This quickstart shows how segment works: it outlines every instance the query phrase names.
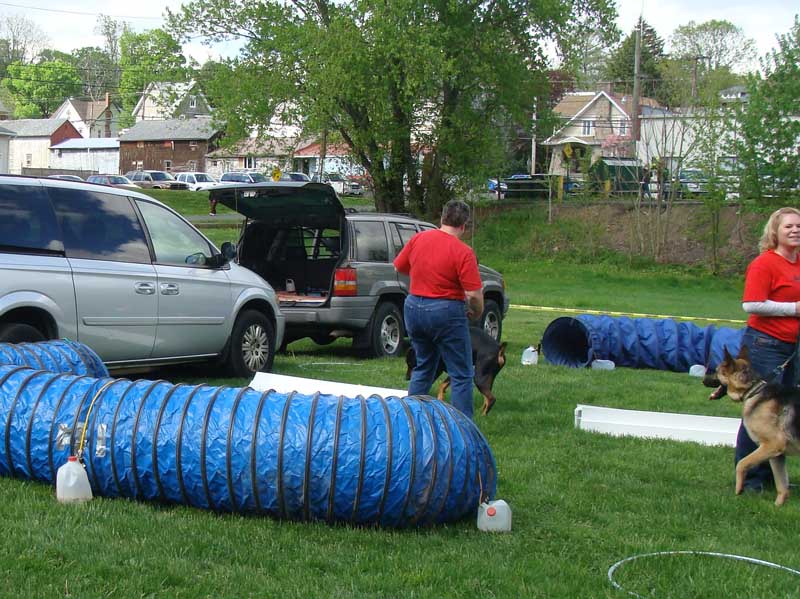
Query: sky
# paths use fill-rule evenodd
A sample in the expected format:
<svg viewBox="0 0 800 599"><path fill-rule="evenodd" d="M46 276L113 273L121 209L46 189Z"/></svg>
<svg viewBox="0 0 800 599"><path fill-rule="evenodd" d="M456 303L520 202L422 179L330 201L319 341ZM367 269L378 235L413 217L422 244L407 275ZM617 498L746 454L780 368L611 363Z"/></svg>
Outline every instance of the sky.
<svg viewBox="0 0 800 599"><path fill-rule="evenodd" d="M791 0L617 0L619 28L626 34L632 30L640 13L666 42L676 27L692 20L698 23L713 19L727 20L744 30L745 35L755 40L759 56L776 46L776 34L786 34L792 25L795 14L800 13L800 1ZM132 2L123 0L76 0L69 4L60 0L17 0L10 2L0 2L0 15L24 15L42 28L55 48L67 52L88 45L102 45L102 39L94 33L97 16L102 13L115 19L126 21L137 31L154 28L163 24L162 16L166 6L176 11L182 2L178 0L136 0ZM210 58L216 58L222 53L231 53L234 45L209 49L196 42L186 46L185 50L200 63Z"/></svg>

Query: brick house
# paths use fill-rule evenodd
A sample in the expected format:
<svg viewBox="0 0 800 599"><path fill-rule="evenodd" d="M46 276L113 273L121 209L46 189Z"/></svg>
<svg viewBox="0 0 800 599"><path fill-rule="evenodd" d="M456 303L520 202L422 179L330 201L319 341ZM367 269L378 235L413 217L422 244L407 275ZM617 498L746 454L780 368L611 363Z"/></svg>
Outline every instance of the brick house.
<svg viewBox="0 0 800 599"><path fill-rule="evenodd" d="M169 172L192 171L206 171L206 155L215 150L221 133L208 118L193 118L191 119L179 119L140 121L119 136L120 154L119 167L121 172L144 169L163 170Z"/></svg>

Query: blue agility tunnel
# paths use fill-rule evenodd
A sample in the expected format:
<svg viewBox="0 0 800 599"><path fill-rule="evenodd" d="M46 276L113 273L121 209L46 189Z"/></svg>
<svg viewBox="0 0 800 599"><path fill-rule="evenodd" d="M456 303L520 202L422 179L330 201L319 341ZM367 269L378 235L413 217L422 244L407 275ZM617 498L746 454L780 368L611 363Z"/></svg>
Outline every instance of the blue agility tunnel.
<svg viewBox="0 0 800 599"><path fill-rule="evenodd" d="M19 365L0 365L0 474L53 483L59 466L82 447L83 460L94 494L175 503L220 511L271 515L276 518L404 527L450 522L475 514L482 499L494 498L497 469L488 443L472 421L448 405L428 397L347 397L317 394L258 392L251 389L174 384L163 381L118 379L70 374L66 362L60 363L66 372L51 372ZM49 353L53 342L28 345ZM7 355L0 345L0 357Z"/></svg>
<svg viewBox="0 0 800 599"><path fill-rule="evenodd" d="M725 347L732 353L738 353L744 329L717 328L713 324L702 328L688 322L669 319L653 319L584 315L574 317L561 317L551 322L545 330L542 340L542 349L547 362L574 367L584 367L597 359L611 360L618 366L687 372L693 364L702 364L714 369L721 362Z"/></svg>

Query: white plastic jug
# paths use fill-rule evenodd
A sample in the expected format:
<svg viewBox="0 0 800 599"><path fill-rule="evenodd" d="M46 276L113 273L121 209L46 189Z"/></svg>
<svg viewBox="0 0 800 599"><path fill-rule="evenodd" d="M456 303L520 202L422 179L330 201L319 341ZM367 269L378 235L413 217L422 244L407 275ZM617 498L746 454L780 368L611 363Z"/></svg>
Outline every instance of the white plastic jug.
<svg viewBox="0 0 800 599"><path fill-rule="evenodd" d="M528 346L523 352L521 360L521 365L534 365L538 364L538 353L537 349L533 346Z"/></svg>
<svg viewBox="0 0 800 599"><path fill-rule="evenodd" d="M690 367L689 372L689 376L699 377L703 377L706 372L706 367L701 364L695 364Z"/></svg>
<svg viewBox="0 0 800 599"><path fill-rule="evenodd" d="M56 496L58 501L64 503L79 503L91 500L93 496L86 471L76 456L69 456L68 462L58 468L56 482Z"/></svg>
<svg viewBox="0 0 800 599"><path fill-rule="evenodd" d="M508 504L503 500L496 500L487 503L485 502L480 504L478 511L477 525L479 530L491 532L511 532L512 519L511 510Z"/></svg>
<svg viewBox="0 0 800 599"><path fill-rule="evenodd" d="M591 362L591 369L604 370L612 370L615 368L615 364L612 360L598 359Z"/></svg>

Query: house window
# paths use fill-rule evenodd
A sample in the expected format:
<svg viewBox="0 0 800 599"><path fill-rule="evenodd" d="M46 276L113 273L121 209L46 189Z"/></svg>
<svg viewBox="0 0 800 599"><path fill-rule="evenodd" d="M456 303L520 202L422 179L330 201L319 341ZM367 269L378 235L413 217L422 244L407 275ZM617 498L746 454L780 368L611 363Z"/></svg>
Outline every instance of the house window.
<svg viewBox="0 0 800 599"><path fill-rule="evenodd" d="M583 120L582 135L586 136L592 135L595 124L595 120Z"/></svg>
<svg viewBox="0 0 800 599"><path fill-rule="evenodd" d="M214 167L218 167L219 166L219 162L218 160L214 160L213 159L212 164Z"/></svg>
<svg viewBox="0 0 800 599"><path fill-rule="evenodd" d="M252 169L256 168L256 158L252 156L246 156L244 159L244 168L248 169Z"/></svg>
<svg viewBox="0 0 800 599"><path fill-rule="evenodd" d="M188 162L189 170L192 171L196 171L197 169L197 164L198 164L196 160L191 160Z"/></svg>
<svg viewBox="0 0 800 599"><path fill-rule="evenodd" d="M32 154L26 154L26 166L30 167L32 164Z"/></svg>
<svg viewBox="0 0 800 599"><path fill-rule="evenodd" d="M172 168L172 161L170 160L165 160L163 161L164 169L166 172L170 172Z"/></svg>
<svg viewBox="0 0 800 599"><path fill-rule="evenodd" d="M142 170L143 168L143 161L132 161L132 164L133 170Z"/></svg>
<svg viewBox="0 0 800 599"><path fill-rule="evenodd" d="M196 96L192 95L190 96L189 97L189 108L196 108L197 105Z"/></svg>
<svg viewBox="0 0 800 599"><path fill-rule="evenodd" d="M618 134L621 135L625 135L627 131L627 123L624 119L619 122Z"/></svg>
<svg viewBox="0 0 800 599"><path fill-rule="evenodd" d="M197 150L198 144L199 143L195 140L193 140L189 142L189 146L191 150Z"/></svg>
<svg viewBox="0 0 800 599"><path fill-rule="evenodd" d="M137 148L144 148L144 143L143 141L139 141L138 143L137 141Z"/></svg>

